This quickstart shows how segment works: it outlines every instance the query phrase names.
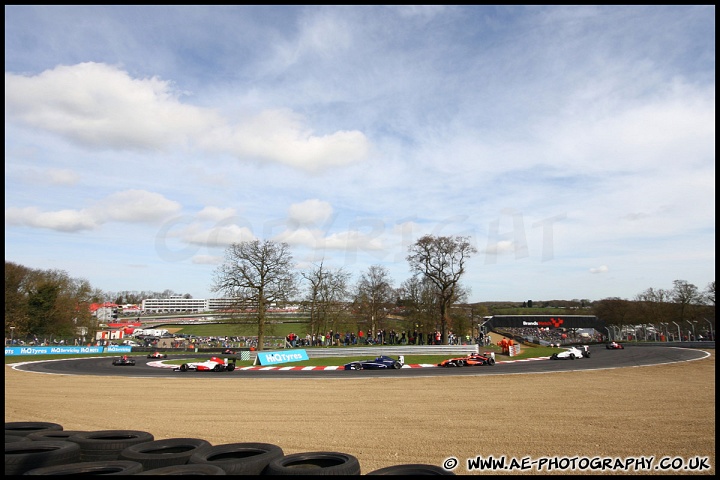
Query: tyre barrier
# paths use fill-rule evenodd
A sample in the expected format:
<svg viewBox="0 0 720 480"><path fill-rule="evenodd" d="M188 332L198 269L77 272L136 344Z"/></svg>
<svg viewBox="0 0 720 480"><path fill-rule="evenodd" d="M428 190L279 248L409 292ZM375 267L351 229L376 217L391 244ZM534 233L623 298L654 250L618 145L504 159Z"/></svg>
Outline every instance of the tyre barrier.
<svg viewBox="0 0 720 480"><path fill-rule="evenodd" d="M103 430L80 433L67 437L67 441L75 443L81 448L81 461L86 462L110 460L118 460L120 455L123 450L133 445L153 441L154 437L151 433L143 431L133 430Z"/></svg>
<svg viewBox="0 0 720 480"><path fill-rule="evenodd" d="M331 451L308 452L285 455L281 447L273 444L250 442L214 445L200 438L174 438L158 440L149 432L135 430L65 431L61 425L47 422L6 422L5 475L49 475L80 474L139 475L361 475L360 461L353 455ZM420 464L400 464L371 471L366 475L456 475L436 465Z"/></svg>
<svg viewBox="0 0 720 480"><path fill-rule="evenodd" d="M81 453L79 445L66 441L19 441L5 444L5 475L21 475L30 470L37 468L46 467L64 464L76 463L81 461Z"/></svg>
<svg viewBox="0 0 720 480"><path fill-rule="evenodd" d="M205 440L197 438L169 438L171 439L157 440L136 444L123 449L119 456L119 460L129 460L138 462L142 464L145 470L157 469L159 468L187 464L190 458L194 454L198 454L210 448L212 444Z"/></svg>
<svg viewBox="0 0 720 480"><path fill-rule="evenodd" d="M183 465L178 465L143 471L141 475L226 475L226 472L221 467L211 464L187 464Z"/></svg>
<svg viewBox="0 0 720 480"><path fill-rule="evenodd" d="M27 471L23 475L71 475L75 474L96 475L127 475L144 474L142 464L133 461L119 460L108 460L106 461L82 462L38 468Z"/></svg>
<svg viewBox="0 0 720 480"><path fill-rule="evenodd" d="M361 471L358 459L353 455L337 452L307 452L287 455L274 460L269 463L264 472L267 475L360 475Z"/></svg>
<svg viewBox="0 0 720 480"><path fill-rule="evenodd" d="M5 430L6 434L22 436L41 431L52 430L56 430L58 431L63 430L63 426L59 424L50 422L5 422Z"/></svg>
<svg viewBox="0 0 720 480"><path fill-rule="evenodd" d="M31 440L57 440L61 441L66 440L71 436L77 434L83 433L87 433L86 431L72 430L44 430L28 434L26 437Z"/></svg>
<svg viewBox="0 0 720 480"><path fill-rule="evenodd" d="M423 464L402 464L400 465L390 466L369 472L367 475L456 475L453 472L446 470L439 466Z"/></svg>
<svg viewBox="0 0 720 480"><path fill-rule="evenodd" d="M270 461L283 457L284 453L281 447L273 444L246 442L217 445L196 453L191 456L188 463L193 464L206 464L219 466L229 475L258 475L263 474Z"/></svg>

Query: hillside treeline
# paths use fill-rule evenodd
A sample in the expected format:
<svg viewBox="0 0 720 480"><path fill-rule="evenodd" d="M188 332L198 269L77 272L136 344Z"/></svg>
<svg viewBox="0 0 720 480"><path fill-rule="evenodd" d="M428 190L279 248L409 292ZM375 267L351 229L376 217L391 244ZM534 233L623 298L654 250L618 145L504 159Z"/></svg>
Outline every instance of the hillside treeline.
<svg viewBox="0 0 720 480"><path fill-rule="evenodd" d="M89 338L93 338L98 325L90 310L90 304L105 302L140 304L144 298L166 298L177 294L170 290L159 292L140 292L136 291L106 292L92 287L87 280L72 278L66 271L33 269L6 260L5 267L5 337L19 339L70 339L78 337L82 326ZM610 298L594 301L584 299L543 301L458 303L451 308L450 314L455 332L473 334L472 330L483 316L492 315L571 314L595 315L609 325L666 324L673 326L673 322L682 325L684 330L695 324L698 333L715 329L715 281L701 289L685 280L675 280L671 289L649 288L639 293L632 299ZM410 331L413 325L421 324L431 326L438 313L423 306L411 293L407 281L392 296L388 296L382 309L394 321L404 317ZM341 330L349 315L360 312L359 289L347 290L346 308L334 308L323 328ZM308 296L301 296L295 303L305 306L310 311ZM363 327L361 316L353 315L352 325ZM324 311L315 304L311 309L315 312Z"/></svg>

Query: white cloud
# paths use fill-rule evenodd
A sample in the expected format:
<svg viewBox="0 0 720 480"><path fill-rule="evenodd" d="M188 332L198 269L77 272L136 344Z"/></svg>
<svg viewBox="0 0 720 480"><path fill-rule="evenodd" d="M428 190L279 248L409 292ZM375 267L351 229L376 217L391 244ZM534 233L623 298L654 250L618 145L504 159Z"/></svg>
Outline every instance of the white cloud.
<svg viewBox="0 0 720 480"><path fill-rule="evenodd" d="M77 232L95 229L99 224L97 219L86 211L63 210L51 212L42 212L33 207L19 208L10 207L5 210L5 224L11 226L26 226L65 232Z"/></svg>
<svg viewBox="0 0 720 480"><path fill-rule="evenodd" d="M300 203L291 205L288 214L290 222L295 222L300 225L320 225L330 218L333 212L333 209L330 203L316 199L311 199Z"/></svg>

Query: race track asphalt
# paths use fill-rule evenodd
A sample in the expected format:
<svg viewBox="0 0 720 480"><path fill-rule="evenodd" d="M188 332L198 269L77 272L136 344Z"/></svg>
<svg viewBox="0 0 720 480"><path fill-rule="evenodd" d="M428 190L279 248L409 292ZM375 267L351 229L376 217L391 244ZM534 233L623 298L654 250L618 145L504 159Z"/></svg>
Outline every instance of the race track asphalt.
<svg viewBox="0 0 720 480"><path fill-rule="evenodd" d="M709 356L707 352L697 349L657 346L630 346L622 350L609 350L601 346L591 348L591 357L572 360L551 360L547 357L525 360L513 360L509 357L497 356L497 363L493 366L479 366L455 368L443 368L430 365L407 365L398 370L370 370L346 371L341 368L305 369L285 367L259 367L239 368L231 372L178 372L167 366L163 366L161 361L137 356L135 366L112 366L113 357L99 357L64 359L26 362L11 365L14 369L45 374L99 376L119 376L137 378L195 378L208 375L218 378L327 378L348 379L383 377L423 377L436 376L537 374L566 371L594 370L648 366L697 360ZM198 358L198 354L184 355L169 355L167 359Z"/></svg>

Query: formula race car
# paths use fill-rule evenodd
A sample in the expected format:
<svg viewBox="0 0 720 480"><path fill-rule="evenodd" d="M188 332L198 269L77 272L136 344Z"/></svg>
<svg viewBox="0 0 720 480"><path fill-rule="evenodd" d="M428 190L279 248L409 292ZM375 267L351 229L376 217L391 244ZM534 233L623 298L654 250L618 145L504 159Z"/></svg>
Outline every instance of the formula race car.
<svg viewBox="0 0 720 480"><path fill-rule="evenodd" d="M573 346L569 348L562 352L557 353L553 353L550 358L554 360L563 359L569 359L573 360L577 358L590 358L590 353L589 348L586 344L581 348Z"/></svg>
<svg viewBox="0 0 720 480"><path fill-rule="evenodd" d="M162 353L155 351L157 352L155 352L148 354L147 358L160 358L164 359L167 358L167 354Z"/></svg>
<svg viewBox="0 0 720 480"><path fill-rule="evenodd" d="M493 366L495 363L495 356L494 352L485 352L482 354L476 353L472 353L464 357L458 357L444 360L436 365L442 367L452 367L475 366Z"/></svg>
<svg viewBox="0 0 720 480"><path fill-rule="evenodd" d="M380 356L372 360L362 360L351 362L345 365L344 366L344 370L361 370L368 369L366 370L383 369L398 369L402 368L404 361L403 357L401 355L397 360L387 356Z"/></svg>
<svg viewBox="0 0 720 480"><path fill-rule="evenodd" d="M624 346L614 341L610 342L611 343L606 344L606 349L624 349Z"/></svg>
<svg viewBox="0 0 720 480"><path fill-rule="evenodd" d="M234 370L236 366L235 359L224 359L214 356L203 362L189 363L183 364L173 370L184 372L191 370L200 371L205 371L222 372L226 371L230 372Z"/></svg>
<svg viewBox="0 0 720 480"><path fill-rule="evenodd" d="M115 366L135 366L136 362L134 359L130 358L126 355L123 355L122 357L118 359L114 359L112 364Z"/></svg>

